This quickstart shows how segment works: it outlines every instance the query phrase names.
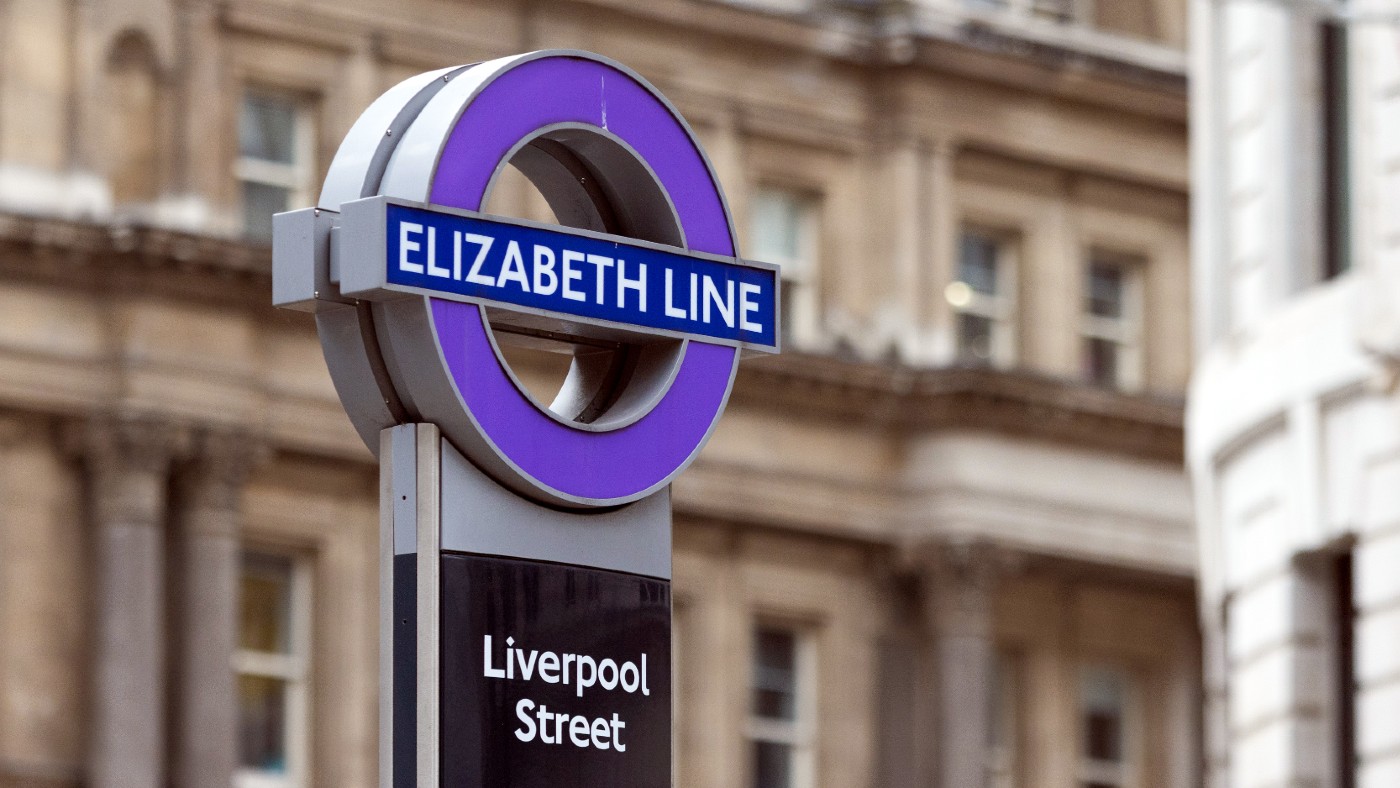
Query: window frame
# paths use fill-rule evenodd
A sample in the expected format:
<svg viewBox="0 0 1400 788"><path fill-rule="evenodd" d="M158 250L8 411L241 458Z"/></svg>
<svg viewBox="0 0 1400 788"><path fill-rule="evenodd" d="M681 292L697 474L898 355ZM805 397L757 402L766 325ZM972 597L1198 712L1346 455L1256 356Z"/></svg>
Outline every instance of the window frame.
<svg viewBox="0 0 1400 788"><path fill-rule="evenodd" d="M1352 81L1355 71L1350 60L1358 44L1346 20L1338 17L1347 7L1346 0L1333 0L1334 14L1327 14L1316 23L1315 60L1318 88L1318 138L1320 206L1321 265L1316 274L1317 281L1327 281L1343 275L1352 267L1354 210L1352 190L1354 178L1352 155L1354 129L1357 124L1357 108Z"/></svg>
<svg viewBox="0 0 1400 788"><path fill-rule="evenodd" d="M1105 784L1117 788L1143 788L1144 745L1145 689L1140 672L1117 661L1101 659L1084 659L1077 664L1075 740L1076 752L1076 784L1081 787L1090 784ZM1116 673L1125 680L1125 689L1122 716L1122 760L1116 763L1091 759L1086 755L1085 726L1085 704L1084 682L1089 671L1096 669Z"/></svg>
<svg viewBox="0 0 1400 788"><path fill-rule="evenodd" d="M287 561L291 566L289 610L289 641L287 653L262 652L236 647L230 663L236 680L244 676L274 679L285 682L286 732L287 771L285 775L273 775L261 770L244 767L241 763L236 766L233 783L236 788L304 788L310 784L310 740L311 736L310 701L312 674L313 581L311 560L308 556L245 544L240 553L241 559L255 556ZM240 582L243 571L240 564Z"/></svg>
<svg viewBox="0 0 1400 788"><path fill-rule="evenodd" d="M816 785L817 693L816 658L816 639L810 627L788 621L759 618L753 621L750 628L746 709L744 733L746 744L746 785L753 786L757 777L753 772L753 754L758 743L784 744L790 748L791 788L812 788ZM758 634L764 630L779 631L792 635L794 642L794 720L786 721L757 716L753 708Z"/></svg>
<svg viewBox="0 0 1400 788"><path fill-rule="evenodd" d="M1081 376L1091 384L1111 387L1123 391L1134 391L1143 388L1145 373L1144 331L1145 317L1145 271L1149 263L1144 255L1092 246L1086 253L1081 267L1079 321ZM1123 284L1122 299L1122 314L1118 317L1095 315L1089 311L1091 273L1095 265L1111 266L1120 272ZM1090 378L1087 363L1088 346L1093 339L1112 343L1117 356L1114 381L1101 381Z"/></svg>
<svg viewBox="0 0 1400 788"><path fill-rule="evenodd" d="M313 100L304 93L255 84L246 84L240 93L236 113L235 132L236 154L232 170L237 181L240 230L244 237L257 238L249 230L249 217L244 214L244 196L245 184L254 184L288 190L288 210L311 205L315 198L313 194L316 168L317 126ZM293 112L292 162L285 163L244 155L241 129L242 113L250 97L282 102L291 105Z"/></svg>
<svg viewBox="0 0 1400 788"><path fill-rule="evenodd" d="M826 199L823 192L817 188L797 187L760 180L754 187L748 199L747 228L750 248L755 250L755 259L778 265L782 288L782 312L787 321L778 328L784 334L781 341L799 348L813 348L819 343L822 323L822 258L821 251ZM755 205L764 194L777 194L791 200L798 216L797 241L798 248L795 257L757 252L757 220Z"/></svg>
<svg viewBox="0 0 1400 788"><path fill-rule="evenodd" d="M953 313L953 351L956 362L1002 369L1013 367L1019 362L1019 329L1018 318L1021 235L1017 230L1001 229L977 222L961 221L958 227L958 241L951 282L945 288L945 297ZM998 295L980 293L968 285L968 303L957 304L950 291L961 280L963 239L968 233L980 235L992 241L997 247L995 266ZM964 313L991 320L992 337L989 357L984 362L963 353L959 319Z"/></svg>

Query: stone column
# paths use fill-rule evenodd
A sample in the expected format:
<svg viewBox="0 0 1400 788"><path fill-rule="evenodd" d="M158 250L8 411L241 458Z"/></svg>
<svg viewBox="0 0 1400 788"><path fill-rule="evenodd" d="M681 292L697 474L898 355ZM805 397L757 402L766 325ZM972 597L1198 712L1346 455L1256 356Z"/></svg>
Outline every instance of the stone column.
<svg viewBox="0 0 1400 788"><path fill-rule="evenodd" d="M212 96L239 103L244 86L228 80L220 67L225 62L222 51L225 35L220 18L225 4L207 2L188 2L175 5L177 53L173 91L177 108L172 119L176 149L172 156L171 219L184 224L217 231L236 229L238 212L226 209L237 204L238 192L229 188L226 152L236 128L229 131L224 113L205 111Z"/></svg>
<svg viewBox="0 0 1400 788"><path fill-rule="evenodd" d="M169 463L179 437L174 429L157 422L99 416L85 425L81 447L89 476L94 532L94 677L88 783L94 788L147 788L164 785L165 697L165 607L163 561Z"/></svg>
<svg viewBox="0 0 1400 788"><path fill-rule="evenodd" d="M937 785L941 788L985 788L988 779L990 706L995 653L993 634L993 586L1003 560L994 546L981 543L947 543L931 548L925 577L924 606L934 645L936 722L934 726L937 736Z"/></svg>
<svg viewBox="0 0 1400 788"><path fill-rule="evenodd" d="M224 433L200 435L194 444L190 461L178 476L177 515L179 574L171 579L178 590L175 608L178 623L175 713L173 767L175 788L222 788L231 785L237 764L238 710L232 660L237 644L240 545L241 495L246 475L256 456L256 444L245 435Z"/></svg>
<svg viewBox="0 0 1400 788"><path fill-rule="evenodd" d="M957 152L956 140L948 136L939 136L930 145L928 175L930 249L925 291L926 311L919 316L926 335L924 341L925 361L937 364L949 363L956 358L956 328L953 308L946 301L945 288L958 277L958 259L961 228L960 211L956 199L955 167Z"/></svg>
<svg viewBox="0 0 1400 788"><path fill-rule="evenodd" d="M876 319L876 331L888 334L887 338L899 348L903 358L920 361L928 357L918 335L919 317L928 299L928 217L931 210L924 175L928 168L927 151L921 140L904 134L889 143L893 146L884 156L884 175L879 186L879 193L886 202L881 212L889 245L890 275L894 286L892 300L881 305L880 314L896 316L889 324Z"/></svg>

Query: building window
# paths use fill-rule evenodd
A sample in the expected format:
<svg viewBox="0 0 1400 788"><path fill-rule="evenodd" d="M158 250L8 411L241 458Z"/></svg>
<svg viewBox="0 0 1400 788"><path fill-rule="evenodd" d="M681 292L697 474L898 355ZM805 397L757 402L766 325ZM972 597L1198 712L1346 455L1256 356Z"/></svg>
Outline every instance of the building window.
<svg viewBox="0 0 1400 788"><path fill-rule="evenodd" d="M244 231L248 237L261 240L272 239L272 214L310 205L315 141L314 127L307 103L284 95L252 91L245 94L241 104L239 127L240 154L236 166L236 173L240 183Z"/></svg>
<svg viewBox="0 0 1400 788"><path fill-rule="evenodd" d="M810 194L781 189L761 188L752 197L750 214L752 254L755 259L780 265L782 281L782 332L785 340L799 346L809 346L817 339L820 328L819 240L820 228L820 199Z"/></svg>
<svg viewBox="0 0 1400 788"><path fill-rule="evenodd" d="M1351 249L1350 150L1349 139L1351 110L1350 106L1348 65L1349 47L1348 28L1344 20L1328 19L1318 27L1319 78L1322 108L1321 160L1323 245L1322 278L1329 279L1344 273L1350 266Z"/></svg>
<svg viewBox="0 0 1400 788"><path fill-rule="evenodd" d="M1099 253L1093 253L1087 266L1084 287L1082 370L1084 378L1094 384L1129 389L1137 388L1141 383L1141 310L1140 281L1142 262L1136 259Z"/></svg>
<svg viewBox="0 0 1400 788"><path fill-rule="evenodd" d="M1105 665L1088 665L1081 670L1079 694L1080 736L1080 774L1079 785L1083 788L1132 788L1137 785L1135 769L1135 726L1133 720L1136 704L1136 691L1130 674L1118 668Z"/></svg>
<svg viewBox="0 0 1400 788"><path fill-rule="evenodd" d="M1018 776L1019 734L1019 717L1018 708L1020 689L1019 660L1015 654L999 650L994 657L991 705L988 720L989 785L993 788L1016 788L1020 783Z"/></svg>
<svg viewBox="0 0 1400 788"><path fill-rule="evenodd" d="M239 722L239 768L236 783L239 788L293 788L307 784L309 638L310 618L310 580L308 563L287 556L250 552L243 557L240 585L240 618L239 645L234 664L238 682Z"/></svg>
<svg viewBox="0 0 1400 788"><path fill-rule="evenodd" d="M945 296L955 311L957 356L961 362L985 365L1008 366L1015 362L1015 268L1013 258L1014 243L1005 235L976 229L964 229L961 234L957 279L946 287Z"/></svg>
<svg viewBox="0 0 1400 788"><path fill-rule="evenodd" d="M1349 548L1331 558L1332 599L1333 605L1330 638L1334 671L1333 697L1337 699L1335 713L1335 725L1337 788L1354 788L1357 784L1357 753L1356 698L1358 689L1356 670L1356 626L1355 577L1354 554Z"/></svg>
<svg viewBox="0 0 1400 788"><path fill-rule="evenodd" d="M754 788L808 788L814 784L813 748L814 706L810 642L802 633L788 628L761 626L754 631L752 674L752 701L748 732L751 744L750 785Z"/></svg>

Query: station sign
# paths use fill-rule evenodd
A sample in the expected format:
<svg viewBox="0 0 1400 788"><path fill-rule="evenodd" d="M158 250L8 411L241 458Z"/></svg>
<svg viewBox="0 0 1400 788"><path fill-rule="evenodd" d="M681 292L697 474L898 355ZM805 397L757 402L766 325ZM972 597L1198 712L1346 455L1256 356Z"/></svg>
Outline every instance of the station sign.
<svg viewBox="0 0 1400 788"><path fill-rule="evenodd" d="M567 776L569 785L670 786L670 583L634 575L529 562L453 555L443 561L443 785L543 785ZM617 622L617 626L599 628L599 621Z"/></svg>
<svg viewBox="0 0 1400 788"><path fill-rule="evenodd" d="M775 266L743 260L719 182L690 127L658 91L634 72L605 57L578 51L542 51L421 74L388 90L355 122L332 163L317 206L274 217L274 304L313 313L330 373L350 421L381 463L381 786L668 786L671 782L671 482L696 458L725 408L741 356L779 351L781 281ZM524 386L501 347L510 342L546 343L573 356L559 395L546 403ZM542 193L558 223L544 224L488 214L485 208L509 166L521 171Z"/></svg>
<svg viewBox="0 0 1400 788"><path fill-rule="evenodd" d="M409 293L510 308L571 321L582 320L662 336L689 337L767 351L777 350L777 272L774 266L685 250L616 236L561 228L469 212L406 204L383 197L348 204L343 212L356 237L344 245L352 251L342 261L342 293L360 298L383 299Z"/></svg>

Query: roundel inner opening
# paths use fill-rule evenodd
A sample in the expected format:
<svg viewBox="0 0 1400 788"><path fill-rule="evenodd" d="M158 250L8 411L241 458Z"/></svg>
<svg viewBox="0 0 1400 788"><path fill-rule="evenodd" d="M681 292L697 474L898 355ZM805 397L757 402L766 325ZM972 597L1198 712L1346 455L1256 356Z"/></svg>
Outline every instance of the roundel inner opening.
<svg viewBox="0 0 1400 788"><path fill-rule="evenodd" d="M664 394L680 364L684 344L681 340L493 308L485 313L499 353L522 391L556 420L587 430L615 430L644 416ZM668 197L652 173L628 147L595 127L566 124L546 129L519 144L493 177L482 208L486 213L552 222L564 226L682 247L684 237Z"/></svg>

